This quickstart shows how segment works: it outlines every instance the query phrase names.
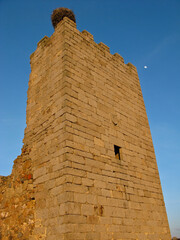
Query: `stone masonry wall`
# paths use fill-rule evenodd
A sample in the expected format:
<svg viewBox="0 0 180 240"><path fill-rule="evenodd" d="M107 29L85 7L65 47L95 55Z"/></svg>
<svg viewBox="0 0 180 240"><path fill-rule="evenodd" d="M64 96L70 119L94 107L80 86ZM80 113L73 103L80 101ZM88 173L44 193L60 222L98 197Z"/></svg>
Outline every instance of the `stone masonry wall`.
<svg viewBox="0 0 180 240"><path fill-rule="evenodd" d="M118 54L111 55L108 48L104 43L96 44L91 34L86 31L80 32L76 29L76 24L65 17L58 25L50 38L44 37L38 44L37 50L31 55L31 73L29 83L27 106L27 126L25 130L23 153L15 162L12 174L8 178L2 177L0 187L2 203L0 208L1 220L1 239L60 240L149 240L170 240L170 233L151 136L140 85L136 69L132 64L125 64L122 57ZM120 146L120 159L115 156L114 145Z"/></svg>
<svg viewBox="0 0 180 240"><path fill-rule="evenodd" d="M22 150L22 154L14 162L13 170L11 175L7 177L0 177L0 239L5 240L28 239L29 235L31 234L34 227L34 211L35 205L33 185L32 172L31 165L31 161L29 158L29 151L31 150L24 146Z"/></svg>
<svg viewBox="0 0 180 240"><path fill-rule="evenodd" d="M30 145L32 150L30 154L32 161L32 163L36 208L35 215L35 225L33 233L30 239L57 239L61 225L60 211L62 211L61 203L66 201L66 194L64 190L65 178L65 169L68 164L65 157L66 151L65 144L66 132L65 134L66 107L64 102L66 91L66 84L65 80L66 72L64 65L64 33L65 29L63 22L54 34L50 38L44 37L38 44L37 50L31 55L31 67L32 69L29 84L27 108L27 127L25 133L25 137L24 141Z"/></svg>
<svg viewBox="0 0 180 240"><path fill-rule="evenodd" d="M66 104L69 115L66 124L67 139L66 144L68 148L67 159L69 163L66 173L66 190L68 194L68 198L64 206L67 210L63 212L66 220L62 231L65 239L108 239L155 239L171 239L170 234L154 151L151 135L136 68L131 64L124 64L123 58L117 54L111 55L107 46L102 43L96 44L93 40L93 36L86 31L80 32L73 26L67 22L64 38L66 44L65 67L68 72L66 79L68 86ZM114 144L120 147L121 160L117 159L114 152Z"/></svg>

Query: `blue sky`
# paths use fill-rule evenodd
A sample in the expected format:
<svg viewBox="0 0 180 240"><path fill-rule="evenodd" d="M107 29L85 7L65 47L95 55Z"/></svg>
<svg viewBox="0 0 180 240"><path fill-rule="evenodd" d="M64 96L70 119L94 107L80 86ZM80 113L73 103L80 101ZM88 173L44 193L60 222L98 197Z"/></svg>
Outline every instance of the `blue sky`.
<svg viewBox="0 0 180 240"><path fill-rule="evenodd" d="M152 135L157 160L168 217L172 235L180 237L180 118L180 112L179 108L180 102L180 0L106 0L68 0L64 1L54 0L33 0L29 1L19 0L0 0L0 85L0 175L7 175L11 173L13 162L21 152L22 142L25 127L27 90L30 71L29 58L30 54L35 51L37 42L46 35L50 37L54 30L51 24L50 17L52 10L58 7L67 7L72 9L76 16L77 24L77 28L81 31L85 29L95 36L94 38L97 43L102 42L109 46L112 54L118 52L124 59L126 63L130 62L137 67ZM147 66L146 70L143 66Z"/></svg>

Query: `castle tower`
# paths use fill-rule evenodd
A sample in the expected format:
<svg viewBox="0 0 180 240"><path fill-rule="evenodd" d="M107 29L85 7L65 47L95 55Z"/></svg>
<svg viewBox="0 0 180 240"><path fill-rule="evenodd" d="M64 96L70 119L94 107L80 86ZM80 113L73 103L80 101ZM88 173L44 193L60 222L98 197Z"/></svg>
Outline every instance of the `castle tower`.
<svg viewBox="0 0 180 240"><path fill-rule="evenodd" d="M91 34L86 31L79 32L74 22L66 17L56 26L54 34L49 38L45 36L38 44L37 49L31 56L31 71L29 83L27 107L27 125L24 138L24 145L21 156L16 160L12 174L8 179L1 178L1 188L4 192L1 197L3 205L0 209L2 217L1 239L28 239L33 240L37 239L52 240L60 239L69 240L161 240L170 240L170 233L150 130L140 85L136 68L131 64L125 64L122 57L118 54L111 55L108 47L102 43L96 44ZM11 205L16 207L11 207L12 214L8 213L7 198L12 199ZM25 220L13 222L13 218L21 219ZM21 200L16 203L15 197ZM9 182L12 183L8 190ZM22 182L19 176L23 176ZM20 195L25 197L20 199Z"/></svg>

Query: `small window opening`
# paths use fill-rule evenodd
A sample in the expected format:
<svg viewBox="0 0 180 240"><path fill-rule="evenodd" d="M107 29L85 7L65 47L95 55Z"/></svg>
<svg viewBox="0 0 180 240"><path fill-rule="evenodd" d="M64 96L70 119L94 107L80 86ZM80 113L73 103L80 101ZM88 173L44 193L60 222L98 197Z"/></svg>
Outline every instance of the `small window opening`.
<svg viewBox="0 0 180 240"><path fill-rule="evenodd" d="M115 145L114 146L115 157L120 160L121 160L120 151L121 148L119 146Z"/></svg>

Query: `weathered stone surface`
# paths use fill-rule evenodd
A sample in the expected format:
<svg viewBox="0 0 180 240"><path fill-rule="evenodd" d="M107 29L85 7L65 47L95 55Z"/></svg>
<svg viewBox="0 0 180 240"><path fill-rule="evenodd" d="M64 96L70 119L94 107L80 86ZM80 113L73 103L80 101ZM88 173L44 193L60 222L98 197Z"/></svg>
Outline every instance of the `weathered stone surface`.
<svg viewBox="0 0 180 240"><path fill-rule="evenodd" d="M18 157L14 162L13 170L11 175L7 177L0 177L0 239L4 240L15 239L28 239L29 235L31 234L34 227L34 213L35 205L33 183L33 179L31 164L31 160L29 157L29 153L30 149L26 146L27 147L23 147L21 156Z"/></svg>
<svg viewBox="0 0 180 240"><path fill-rule="evenodd" d="M50 38L44 38L38 45L37 49L31 56L31 73L29 83L27 107L27 126L25 130L24 145L21 156L16 159L12 174L8 177L1 177L0 193L1 239L27 239L34 240L41 239L88 240L92 239L101 240L129 240L154 240L171 240L167 217L158 172L151 135L136 68L131 64L126 65L119 54L111 55L107 46L103 43L97 44L93 41L93 36L86 31L80 32L76 29L75 23L65 17L56 27L55 31ZM120 146L120 159L115 156L114 145Z"/></svg>

